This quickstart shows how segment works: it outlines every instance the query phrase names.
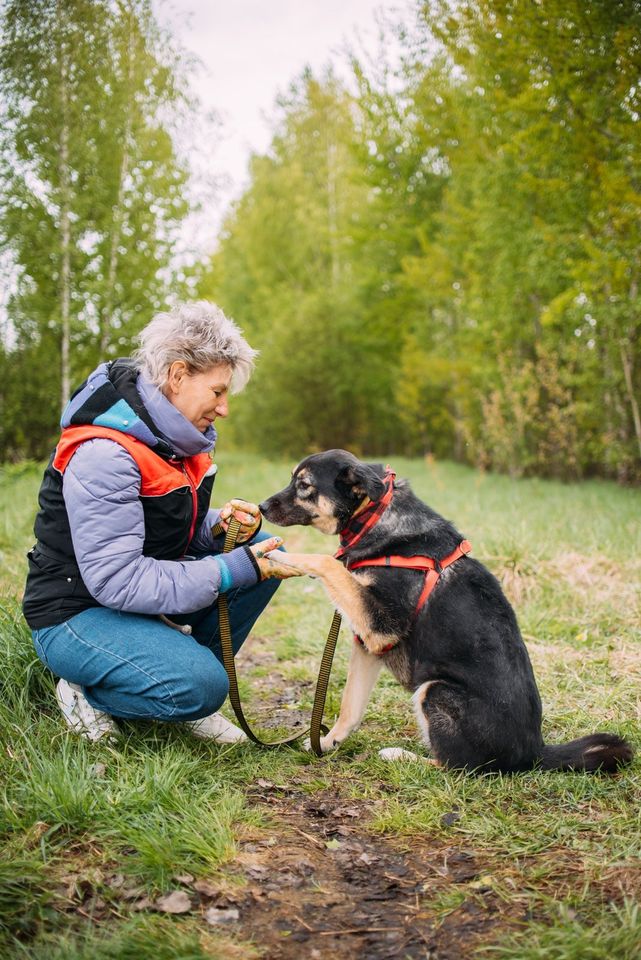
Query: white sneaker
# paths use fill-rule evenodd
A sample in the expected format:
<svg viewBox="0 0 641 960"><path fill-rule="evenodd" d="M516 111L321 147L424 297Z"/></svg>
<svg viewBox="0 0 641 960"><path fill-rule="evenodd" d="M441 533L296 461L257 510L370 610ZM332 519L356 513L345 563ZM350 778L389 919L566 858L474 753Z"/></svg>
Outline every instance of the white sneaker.
<svg viewBox="0 0 641 960"><path fill-rule="evenodd" d="M219 713L214 713L199 720L187 722L186 725L195 737L223 744L232 744L247 741L248 737L241 729L232 723Z"/></svg>
<svg viewBox="0 0 641 960"><path fill-rule="evenodd" d="M106 713L93 708L85 698L79 686L60 679L56 687L56 697L58 704L67 723L73 731L94 742L108 736L115 737L118 733L118 729L112 717Z"/></svg>

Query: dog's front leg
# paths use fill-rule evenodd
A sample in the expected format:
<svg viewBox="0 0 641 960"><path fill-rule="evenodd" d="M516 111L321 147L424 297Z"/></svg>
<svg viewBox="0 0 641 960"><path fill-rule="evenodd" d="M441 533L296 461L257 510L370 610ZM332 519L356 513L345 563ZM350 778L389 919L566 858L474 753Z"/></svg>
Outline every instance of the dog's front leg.
<svg viewBox="0 0 641 960"><path fill-rule="evenodd" d="M360 726L364 714L372 691L382 667L382 660L371 655L359 644L354 641L349 664L347 679L342 698L339 716L335 724L325 737L320 740L321 749L326 752L336 747Z"/></svg>
<svg viewBox="0 0 641 960"><path fill-rule="evenodd" d="M350 624L353 630L362 640L370 654L380 654L398 641L397 636L378 632L372 628L370 615L371 603L367 598L367 574L354 575L346 570L342 563L330 556L319 554L306 554L278 553L278 562L286 566L291 566L309 575L320 579L333 603Z"/></svg>

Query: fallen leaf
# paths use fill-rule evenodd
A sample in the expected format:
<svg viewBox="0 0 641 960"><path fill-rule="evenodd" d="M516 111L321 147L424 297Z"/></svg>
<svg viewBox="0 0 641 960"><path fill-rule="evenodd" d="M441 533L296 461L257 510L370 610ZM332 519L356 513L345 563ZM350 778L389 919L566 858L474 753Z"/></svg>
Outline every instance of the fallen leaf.
<svg viewBox="0 0 641 960"><path fill-rule="evenodd" d="M230 923L239 920L240 916L239 910L235 908L224 909L215 907L209 907L205 913L205 920L208 924L213 925Z"/></svg>
<svg viewBox="0 0 641 960"><path fill-rule="evenodd" d="M453 811L445 814L441 817L441 824L445 826L449 826L453 824L457 821L461 819L460 813Z"/></svg>
<svg viewBox="0 0 641 960"><path fill-rule="evenodd" d="M492 887L493 883L493 877L490 875L483 875L476 880L470 883L469 885L471 889L479 890L485 888Z"/></svg>
<svg viewBox="0 0 641 960"><path fill-rule="evenodd" d="M28 847L32 847L38 844L43 836L50 828L50 824L42 821L37 821L28 829L26 836L26 844Z"/></svg>
<svg viewBox="0 0 641 960"><path fill-rule="evenodd" d="M338 807L333 810L331 815L338 818L343 817L356 818L360 816L360 812L358 808L352 807L346 806L348 807Z"/></svg>
<svg viewBox="0 0 641 960"><path fill-rule="evenodd" d="M180 914L185 913L191 910L192 906L191 900L185 891L176 890L161 897L156 900L156 908L163 912L173 914Z"/></svg>
<svg viewBox="0 0 641 960"><path fill-rule="evenodd" d="M86 901L81 908L77 908L78 912L85 916L89 914L93 920L102 919L107 905L103 899L98 897L93 897Z"/></svg>
<svg viewBox="0 0 641 960"><path fill-rule="evenodd" d="M358 862L362 862L366 865L370 865L378 861L380 858L376 856L368 854L364 852L358 858Z"/></svg>
<svg viewBox="0 0 641 960"><path fill-rule="evenodd" d="M219 892L219 888L208 880L202 879L196 881L193 885L193 889L204 896L212 898L218 896Z"/></svg>
<svg viewBox="0 0 641 960"><path fill-rule="evenodd" d="M131 887L123 889L122 894L123 899L128 900L134 900L144 895L144 889L140 887Z"/></svg>
<svg viewBox="0 0 641 960"><path fill-rule="evenodd" d="M185 874L175 875L174 880L180 883L187 885L192 884L195 878L189 873L183 873Z"/></svg>
<svg viewBox="0 0 641 960"><path fill-rule="evenodd" d="M132 909L139 911L151 908L153 905L152 899L145 897L140 900L132 904Z"/></svg>
<svg viewBox="0 0 641 960"><path fill-rule="evenodd" d="M304 881L301 877L288 870L280 870L278 877L278 883L283 886L299 887L303 885Z"/></svg>
<svg viewBox="0 0 641 960"><path fill-rule="evenodd" d="M342 846L341 842L336 839L332 839L325 842L325 845L328 850L336 850L341 848Z"/></svg>

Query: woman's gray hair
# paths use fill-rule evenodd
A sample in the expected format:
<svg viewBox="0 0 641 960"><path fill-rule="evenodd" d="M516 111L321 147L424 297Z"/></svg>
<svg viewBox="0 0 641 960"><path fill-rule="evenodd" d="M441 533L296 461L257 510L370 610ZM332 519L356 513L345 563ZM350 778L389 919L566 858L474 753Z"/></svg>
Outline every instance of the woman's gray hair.
<svg viewBox="0 0 641 960"><path fill-rule="evenodd" d="M236 393L243 389L252 373L258 351L251 348L244 338L241 331L234 321L226 317L222 310L214 304L207 301L198 301L179 305L170 311L156 314L137 336L141 346L133 353L133 359L140 370L148 379L160 388L166 383L169 369L174 361L184 361L190 373L203 372L220 363L230 364L232 371L232 392Z"/></svg>

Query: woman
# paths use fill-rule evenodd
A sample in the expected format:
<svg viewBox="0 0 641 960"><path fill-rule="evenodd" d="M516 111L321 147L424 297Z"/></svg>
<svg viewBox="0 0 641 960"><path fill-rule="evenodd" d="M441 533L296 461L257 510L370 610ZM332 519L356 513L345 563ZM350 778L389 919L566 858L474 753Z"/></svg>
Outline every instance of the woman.
<svg viewBox="0 0 641 960"><path fill-rule="evenodd" d="M219 512L208 507L216 470L209 456L216 444L215 420L228 415L228 395L246 385L256 355L233 322L211 303L199 302L157 315L140 334L140 346L133 358L101 364L74 394L63 415L61 437L43 478L23 606L39 658L61 679L56 688L57 701L70 728L93 740L118 732L113 717L184 721L196 736L230 744L245 739L244 733L217 712L228 694L228 680L221 662L217 605L218 594L227 593L236 652L282 579L296 574L263 556L282 542L259 532L260 514L256 505L232 499ZM241 521L240 546L222 556L222 537L214 538L211 530L219 520L225 528L232 514ZM171 628L159 615L191 627L191 636Z"/></svg>

